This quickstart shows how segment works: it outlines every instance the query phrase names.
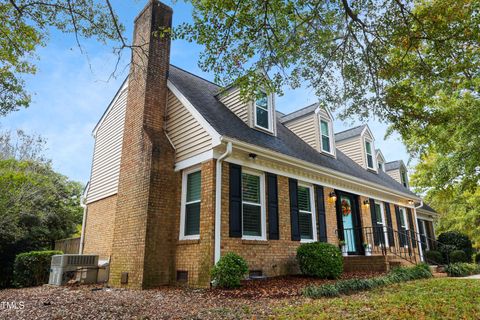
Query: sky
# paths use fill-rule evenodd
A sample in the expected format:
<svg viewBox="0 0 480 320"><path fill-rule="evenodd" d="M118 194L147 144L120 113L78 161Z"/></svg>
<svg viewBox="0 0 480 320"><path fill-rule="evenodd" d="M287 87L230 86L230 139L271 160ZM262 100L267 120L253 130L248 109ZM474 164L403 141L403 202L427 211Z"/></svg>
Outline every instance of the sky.
<svg viewBox="0 0 480 320"><path fill-rule="evenodd" d="M73 34L64 34L52 30L46 47L38 49L36 63L38 70L35 75L25 77L27 89L32 95L32 102L29 107L12 113L0 119L0 130L23 129L26 133L42 135L47 141L46 156L52 160L53 168L73 180L87 183L90 177L94 140L91 133L100 118L128 73L128 69L122 68L115 79L110 77L115 67L117 56L113 54L111 46L101 44L91 39L87 40L80 39L84 53L78 49ZM196 44L175 40L171 47L171 63L209 80L213 80L213 75L201 71L197 64L199 55L202 51L202 47ZM375 137L375 147L381 149L387 161L402 159L407 164L408 155L398 136L394 134L384 141L387 125L371 120L368 124ZM276 98L276 109L286 114L318 101L312 90L305 84L301 89L291 90L285 89L285 95ZM147 2L146 0L113 0L112 4L122 22L126 28L125 34L130 39L132 38L134 18ZM191 20L192 7L180 1L164 1L174 9L173 22L174 26ZM347 122L336 120L333 125L336 133L362 123L352 119ZM121 66L125 66L130 55L127 51Z"/></svg>

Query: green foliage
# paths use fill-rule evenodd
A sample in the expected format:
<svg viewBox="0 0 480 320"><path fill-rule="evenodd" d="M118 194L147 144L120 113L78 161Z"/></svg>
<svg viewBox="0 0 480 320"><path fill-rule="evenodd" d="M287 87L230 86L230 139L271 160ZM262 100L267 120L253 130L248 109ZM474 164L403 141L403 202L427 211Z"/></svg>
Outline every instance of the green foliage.
<svg viewBox="0 0 480 320"><path fill-rule="evenodd" d="M471 261L467 256L463 250L455 250L451 252L450 251L449 259L450 257L449 261L450 263L467 262L471 262Z"/></svg>
<svg viewBox="0 0 480 320"><path fill-rule="evenodd" d="M428 263L436 265L439 264L443 264L443 256L441 252L436 250L429 250L424 253L425 258Z"/></svg>
<svg viewBox="0 0 480 320"><path fill-rule="evenodd" d="M319 286L309 286L304 289L302 293L305 296L310 298L329 297L333 297L345 294L350 294L361 291L370 290L374 288L386 286L391 284L433 277L428 265L424 264L420 264L413 267L404 268L404 267L394 269L389 274L385 276L367 279L351 279L338 281L334 284L323 285Z"/></svg>
<svg viewBox="0 0 480 320"><path fill-rule="evenodd" d="M215 285L224 288L235 288L241 286L241 280L244 278L248 271L248 266L246 261L240 256L232 252L229 252L222 256L215 266L212 268L211 275Z"/></svg>
<svg viewBox="0 0 480 320"><path fill-rule="evenodd" d="M438 236L438 242L443 245L452 246L449 248L454 248L454 250L463 250L470 260L473 252L472 244L468 236L460 232L454 231L450 231L442 233ZM449 252L446 249L445 252Z"/></svg>
<svg viewBox="0 0 480 320"><path fill-rule="evenodd" d="M78 46L80 46L79 38L95 38L103 43L109 40L118 40L119 35L114 25L114 20L106 3L91 0L79 1L71 1L59 0L35 2L23 0L1 1L0 6L0 63L0 115L4 115L10 112L29 105L30 101L30 96L25 89L25 85L21 74L35 74L36 70L34 60L36 49L46 44L49 33L51 27L65 33L74 33ZM123 31L123 27L119 24L119 30Z"/></svg>
<svg viewBox="0 0 480 320"><path fill-rule="evenodd" d="M19 254L15 257L14 268L14 285L18 287L27 287L36 286L48 283L49 274L51 262L51 257L54 255L62 254L62 251L32 251Z"/></svg>
<svg viewBox="0 0 480 320"><path fill-rule="evenodd" d="M331 244L319 242L301 244L298 248L296 257L302 274L315 277L329 279L337 279L343 272L343 260L341 252L337 246Z"/></svg>
<svg viewBox="0 0 480 320"><path fill-rule="evenodd" d="M477 253L475 256L475 260L474 258L475 263L480 264L480 253Z"/></svg>
<svg viewBox="0 0 480 320"><path fill-rule="evenodd" d="M13 272L12 267L15 257L18 253L37 250L47 250L53 248L55 240L70 237L76 230L76 226L81 223L82 215L82 209L80 205L80 198L82 191L82 186L78 183L70 181L65 177L53 171L49 164L27 161L20 161L14 159L0 160L0 212L0 257L0 271L2 275L0 279L0 287L10 286Z"/></svg>
<svg viewBox="0 0 480 320"><path fill-rule="evenodd" d="M449 276L454 277L464 277L475 274L480 274L480 267L478 264L457 262L459 263L453 263L446 266L445 270Z"/></svg>

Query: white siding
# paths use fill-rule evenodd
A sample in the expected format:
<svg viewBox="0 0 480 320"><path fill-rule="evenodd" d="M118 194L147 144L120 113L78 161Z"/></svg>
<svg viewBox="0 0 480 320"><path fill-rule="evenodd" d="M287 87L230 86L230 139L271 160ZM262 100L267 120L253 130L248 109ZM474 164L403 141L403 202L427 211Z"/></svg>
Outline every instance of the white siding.
<svg viewBox="0 0 480 320"><path fill-rule="evenodd" d="M365 166L363 151L364 150L363 145L363 140L361 136L359 136L352 138L336 142L336 147L341 151L347 156L361 166L365 168Z"/></svg>
<svg viewBox="0 0 480 320"><path fill-rule="evenodd" d="M308 115L294 120L289 122L285 123L286 127L290 129L294 133L308 144L314 148L314 149L319 150L319 139L317 127L317 121L315 121L316 116L314 112Z"/></svg>
<svg viewBox="0 0 480 320"><path fill-rule="evenodd" d="M401 184L402 183L401 180L400 170L398 169L394 170L388 171L386 173L394 179Z"/></svg>
<svg viewBox="0 0 480 320"><path fill-rule="evenodd" d="M240 93L240 89L233 89L224 93L219 99L220 103L221 102L234 113L243 121L247 124L251 126L249 114L251 109L251 102L246 102L241 99Z"/></svg>
<svg viewBox="0 0 480 320"><path fill-rule="evenodd" d="M166 125L167 133L176 151L176 162L181 161L202 153L211 149L212 147L212 140L209 134L177 98L170 90L168 90L167 113L167 123Z"/></svg>
<svg viewBox="0 0 480 320"><path fill-rule="evenodd" d="M112 103L96 129L95 134L95 142L89 191L87 197L87 204L117 193L123 136L127 95L128 90L125 84Z"/></svg>

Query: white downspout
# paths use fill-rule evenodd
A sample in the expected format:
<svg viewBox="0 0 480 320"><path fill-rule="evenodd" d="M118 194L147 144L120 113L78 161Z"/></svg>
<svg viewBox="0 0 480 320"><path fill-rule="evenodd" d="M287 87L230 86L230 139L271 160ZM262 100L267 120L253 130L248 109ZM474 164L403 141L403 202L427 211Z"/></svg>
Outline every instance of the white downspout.
<svg viewBox="0 0 480 320"><path fill-rule="evenodd" d="M83 254L84 244L84 236L88 209L86 204L85 203L89 187L89 183L88 183L84 193L81 197L80 201L80 205L83 209L82 227L81 232L80 242L79 249L79 254Z"/></svg>
<svg viewBox="0 0 480 320"><path fill-rule="evenodd" d="M423 199L421 199L420 202L419 206L414 206L414 216L417 233L420 235L418 223L417 213L417 209L423 206ZM421 237L419 237L417 243L418 247L419 245L420 257L421 261L424 261L423 249L421 243Z"/></svg>
<svg viewBox="0 0 480 320"><path fill-rule="evenodd" d="M220 259L221 253L221 215L222 181L222 161L232 154L232 143L228 141L225 153L223 154L217 159L216 166L215 201L215 220L214 253L214 261L215 265Z"/></svg>

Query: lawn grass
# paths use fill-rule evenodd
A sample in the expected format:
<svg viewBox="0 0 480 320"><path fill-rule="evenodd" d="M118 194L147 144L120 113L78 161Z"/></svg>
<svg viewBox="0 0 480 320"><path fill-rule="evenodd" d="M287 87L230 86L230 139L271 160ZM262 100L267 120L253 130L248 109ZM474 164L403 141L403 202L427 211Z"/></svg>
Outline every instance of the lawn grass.
<svg viewBox="0 0 480 320"><path fill-rule="evenodd" d="M278 309L275 318L286 319L415 319L480 319L480 280L443 279L439 278L414 281L390 286L358 294L336 298L313 300L300 306Z"/></svg>

